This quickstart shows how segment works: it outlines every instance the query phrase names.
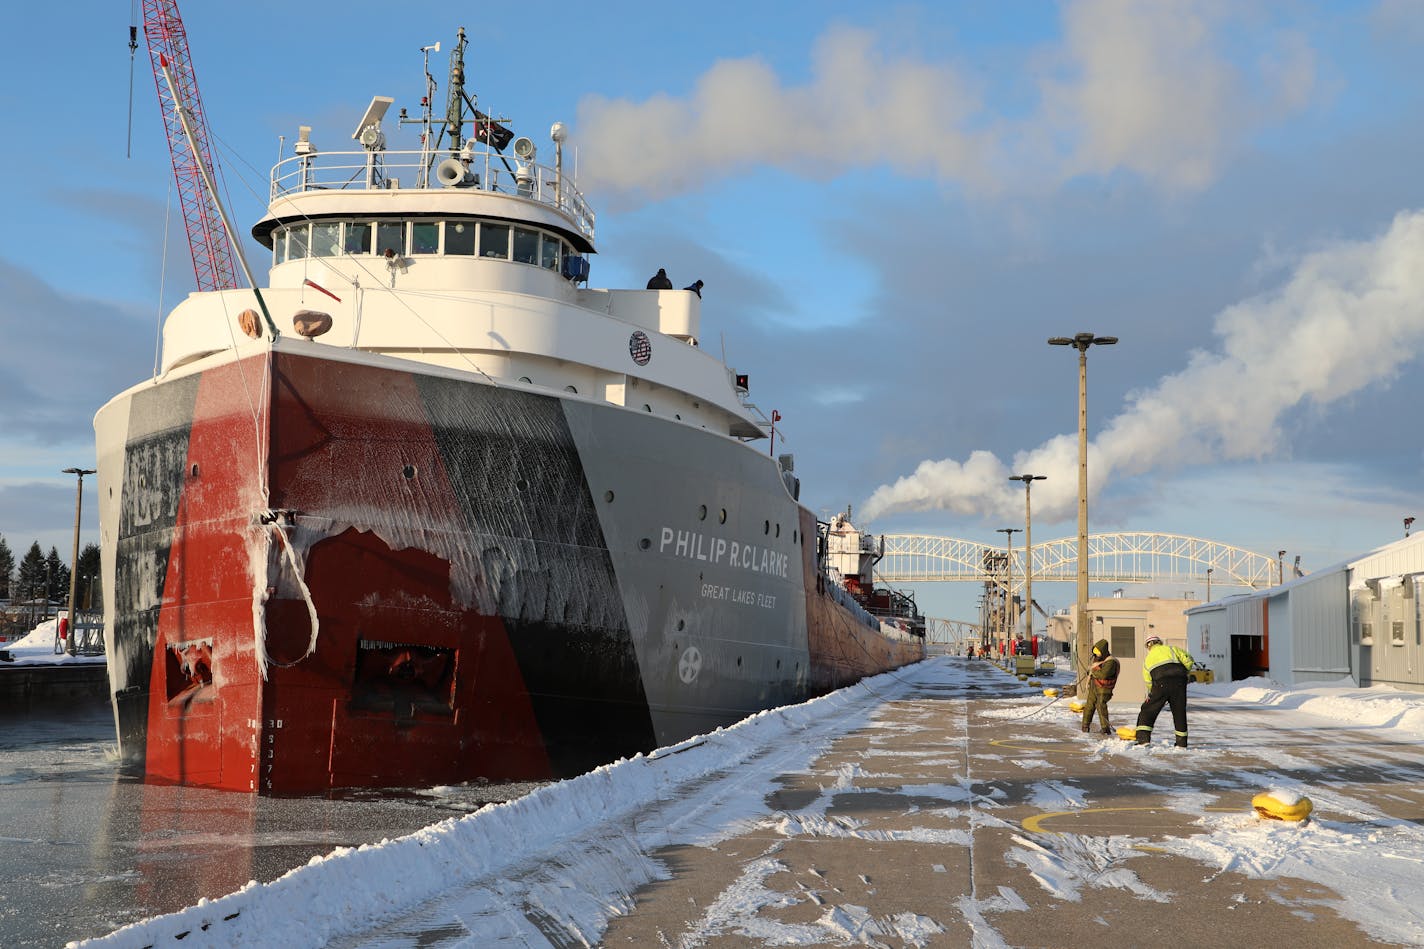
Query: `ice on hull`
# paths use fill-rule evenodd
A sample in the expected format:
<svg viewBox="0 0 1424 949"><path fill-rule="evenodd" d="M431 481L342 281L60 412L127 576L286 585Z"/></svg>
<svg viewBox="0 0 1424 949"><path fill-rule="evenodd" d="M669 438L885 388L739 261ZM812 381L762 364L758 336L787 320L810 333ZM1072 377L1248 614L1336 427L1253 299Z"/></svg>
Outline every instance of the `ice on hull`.
<svg viewBox="0 0 1424 949"><path fill-rule="evenodd" d="M267 793L563 776L695 734L920 657L918 640L896 642L868 629L817 588L814 518L787 495L774 461L730 439L613 406L430 372L402 360L295 354L282 345L190 375L132 390L101 411L100 432L122 429L121 449L101 455L100 492L116 495L103 548L112 574L111 672L122 750L152 779Z"/></svg>

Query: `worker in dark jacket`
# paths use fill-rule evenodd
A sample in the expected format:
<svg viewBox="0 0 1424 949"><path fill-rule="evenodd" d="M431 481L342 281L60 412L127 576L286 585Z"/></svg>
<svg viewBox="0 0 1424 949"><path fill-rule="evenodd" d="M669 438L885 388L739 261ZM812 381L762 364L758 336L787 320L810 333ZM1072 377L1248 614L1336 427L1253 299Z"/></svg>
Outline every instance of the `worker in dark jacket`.
<svg viewBox="0 0 1424 949"><path fill-rule="evenodd" d="M1088 672L1088 686L1082 721L1082 732L1089 732L1096 712L1101 725L1102 734L1113 734L1109 719L1108 706L1113 694L1120 671L1120 661L1111 655L1108 641L1102 638L1094 646L1092 652L1094 660Z"/></svg>
<svg viewBox="0 0 1424 949"><path fill-rule="evenodd" d="M1144 659L1143 676L1149 687L1148 695L1141 707L1136 725L1136 742L1141 745L1150 744L1153 726L1163 706L1170 703L1174 727L1175 745L1184 748L1188 746L1187 705L1187 684L1191 670L1196 666L1194 660L1185 650L1164 644L1159 636L1153 635L1146 640L1147 652Z"/></svg>

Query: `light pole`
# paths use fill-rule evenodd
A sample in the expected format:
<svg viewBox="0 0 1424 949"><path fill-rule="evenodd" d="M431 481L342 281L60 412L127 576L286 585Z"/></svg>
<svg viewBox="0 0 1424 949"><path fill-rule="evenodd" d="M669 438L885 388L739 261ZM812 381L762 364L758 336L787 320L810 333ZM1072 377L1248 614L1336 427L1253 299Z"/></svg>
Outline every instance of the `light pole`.
<svg viewBox="0 0 1424 949"><path fill-rule="evenodd" d="M1087 459L1087 350L1094 345L1115 345L1118 341L1117 337L1098 336L1089 332L1080 332L1071 337L1053 337L1048 340L1049 345L1074 347L1079 352L1079 401L1078 424L1079 446L1078 555L1077 599L1075 625L1075 687L1087 674L1090 645L1087 618L1088 580L1087 566L1088 498Z"/></svg>
<svg viewBox="0 0 1424 949"><path fill-rule="evenodd" d="M1206 571L1206 601L1211 603L1211 579L1214 568L1209 567Z"/></svg>
<svg viewBox="0 0 1424 949"><path fill-rule="evenodd" d="M1032 589L1032 567L1031 512L1030 495L1032 482L1036 480L1045 480L1046 476L1029 474L1025 473L1017 476L1010 476L1009 480L1023 482L1025 486L1025 590L1025 637L1032 642L1032 612L1033 608Z"/></svg>
<svg viewBox="0 0 1424 949"><path fill-rule="evenodd" d="M1005 528L997 530L1007 535L1006 582L1004 613L1004 636L1007 645L1012 630L1011 621L1012 593L1012 534L1020 531L1016 528Z"/></svg>
<svg viewBox="0 0 1424 949"><path fill-rule="evenodd" d="M77 475L76 507L74 524L70 582L68 600L68 620L69 628L66 649L69 655L75 655L76 627L77 623L76 602L76 591L78 576L78 565L80 530L82 503L82 480L85 475L96 473L91 469L72 468L63 469L62 473Z"/></svg>

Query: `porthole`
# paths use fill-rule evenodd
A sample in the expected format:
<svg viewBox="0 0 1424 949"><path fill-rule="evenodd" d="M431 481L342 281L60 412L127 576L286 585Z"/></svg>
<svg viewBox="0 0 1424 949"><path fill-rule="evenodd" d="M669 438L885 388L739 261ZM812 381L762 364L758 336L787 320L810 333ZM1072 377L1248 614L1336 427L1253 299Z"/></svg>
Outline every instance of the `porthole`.
<svg viewBox="0 0 1424 949"><path fill-rule="evenodd" d="M781 666L781 660L777 659L775 664L775 668L779 670Z"/></svg>
<svg viewBox="0 0 1424 949"><path fill-rule="evenodd" d="M769 520L765 520L764 523L764 534L769 535L771 527Z"/></svg>
<svg viewBox="0 0 1424 949"><path fill-rule="evenodd" d="M699 505L698 514L700 520L705 520L707 516L707 505Z"/></svg>
<svg viewBox="0 0 1424 949"><path fill-rule="evenodd" d="M798 533L797 529L793 529L793 544L799 544Z"/></svg>
<svg viewBox="0 0 1424 949"><path fill-rule="evenodd" d="M650 413L653 411L651 405L645 403L643 406L644 411Z"/></svg>
<svg viewBox="0 0 1424 949"><path fill-rule="evenodd" d="M650 549L651 545L651 540L645 537L640 540L639 545L641 550L646 550Z"/></svg>
<svg viewBox="0 0 1424 949"><path fill-rule="evenodd" d="M402 474L407 480L411 480L415 478L417 470L413 464L405 464L402 469Z"/></svg>
<svg viewBox="0 0 1424 949"><path fill-rule="evenodd" d="M719 523L725 524L727 520L727 511L725 508L721 508L719 514Z"/></svg>
<svg viewBox="0 0 1424 949"><path fill-rule="evenodd" d="M736 660L736 665L740 668L742 664L742 657L738 656Z"/></svg>
<svg viewBox="0 0 1424 949"><path fill-rule="evenodd" d="M685 629L685 620L679 619L676 628L679 632Z"/></svg>
<svg viewBox="0 0 1424 949"><path fill-rule="evenodd" d="M190 478L197 478L199 474L199 466L197 463L193 463L190 468Z"/></svg>
<svg viewBox="0 0 1424 949"><path fill-rule="evenodd" d="M775 526L775 530L774 535L775 537L779 538L780 534L780 526L778 522Z"/></svg>
<svg viewBox="0 0 1424 949"><path fill-rule="evenodd" d="M521 376L518 380L519 382L527 384L532 384L532 379L527 376Z"/></svg>
<svg viewBox="0 0 1424 949"><path fill-rule="evenodd" d="M575 394L579 394L576 386L572 385L565 386L565 391Z"/></svg>
<svg viewBox="0 0 1424 949"><path fill-rule="evenodd" d="M527 480L521 478L517 480L514 485L515 489L519 492L522 493L527 491L529 486Z"/></svg>
<svg viewBox="0 0 1424 949"><path fill-rule="evenodd" d="M681 420L682 418L680 414L681 413L675 413L675 419L677 420Z"/></svg>
<svg viewBox="0 0 1424 949"><path fill-rule="evenodd" d="M604 492L604 498L605 502L611 503L614 499L615 495L611 489Z"/></svg>

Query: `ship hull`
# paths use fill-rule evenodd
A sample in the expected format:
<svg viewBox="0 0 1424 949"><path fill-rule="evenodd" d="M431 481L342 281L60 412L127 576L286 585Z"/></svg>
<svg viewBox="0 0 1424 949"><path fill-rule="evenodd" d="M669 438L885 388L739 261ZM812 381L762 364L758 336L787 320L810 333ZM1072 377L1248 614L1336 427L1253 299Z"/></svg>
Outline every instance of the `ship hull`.
<svg viewBox="0 0 1424 949"><path fill-rule="evenodd" d="M438 371L406 361L280 344L123 394L99 412L98 430L111 685L122 753L151 780L274 794L311 794L332 789L563 777L923 658L923 639L870 626L826 593L815 565L816 519L789 496L775 462L737 442L679 422L596 402L492 384L473 374Z"/></svg>

